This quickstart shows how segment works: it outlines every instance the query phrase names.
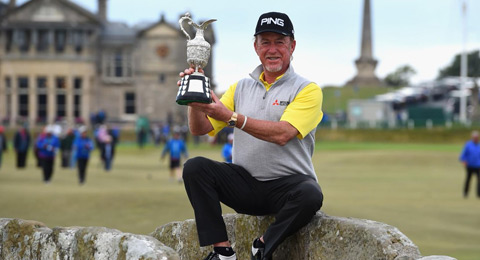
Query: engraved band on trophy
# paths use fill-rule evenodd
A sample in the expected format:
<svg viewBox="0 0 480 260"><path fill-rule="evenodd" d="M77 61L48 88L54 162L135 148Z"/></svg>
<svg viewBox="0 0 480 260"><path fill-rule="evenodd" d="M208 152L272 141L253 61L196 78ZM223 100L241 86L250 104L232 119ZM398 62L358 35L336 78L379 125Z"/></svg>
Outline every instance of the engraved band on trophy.
<svg viewBox="0 0 480 260"><path fill-rule="evenodd" d="M189 13L186 13L185 16L181 17L179 21L180 27L183 32L187 37L187 61L190 66L195 68L195 72L190 75L186 75L181 79L181 83L176 98L176 102L181 105L186 105L191 102L212 103L212 98L210 92L210 79L198 70L204 68L207 64L210 56L211 48L210 44L204 39L204 31L210 23L216 21L216 19L211 19L199 25L193 22ZM189 25L192 25L196 30L196 34L194 39L191 39L190 36L183 27L183 20L187 20Z"/></svg>

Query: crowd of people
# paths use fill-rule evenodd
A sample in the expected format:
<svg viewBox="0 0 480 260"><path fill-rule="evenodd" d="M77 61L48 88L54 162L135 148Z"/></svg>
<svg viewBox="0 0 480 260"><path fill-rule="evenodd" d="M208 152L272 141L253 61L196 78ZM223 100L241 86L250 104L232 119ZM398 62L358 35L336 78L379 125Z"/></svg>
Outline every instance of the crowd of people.
<svg viewBox="0 0 480 260"><path fill-rule="evenodd" d="M109 129L106 125L100 125L94 128L93 133L93 139L89 136L87 127L83 125L76 127L66 128L58 124L46 125L36 136L33 136L26 126L20 126L15 133L12 142L13 149L15 154L16 166L17 169L23 169L27 167L27 160L30 149L33 149L33 153L36 160L36 166L41 169L43 176L43 182L47 184L51 182L55 168L55 160L59 153L61 167L66 168L77 168L79 184L84 185L86 178L87 168L91 153L97 147L100 151L100 158L106 172L111 170L115 152L115 148L119 138L119 130L116 128ZM8 141L4 133L4 128L0 125L0 168L2 164L2 153L7 150Z"/></svg>
<svg viewBox="0 0 480 260"><path fill-rule="evenodd" d="M75 127L63 127L58 124L46 125L38 134L32 134L26 125L20 126L14 134L12 144L15 155L16 169L26 168L28 155L32 149L36 161L35 165L41 169L43 182L47 184L51 182L55 171L55 161L59 161L60 168L76 168L78 172L78 178L79 184L85 184L89 160L94 149L98 149L102 166L106 172L111 171L120 133L119 128L109 128L104 124L98 124L91 130L93 137L89 137L89 132L86 126L82 125ZM169 158L170 181L183 182L182 173L182 159L188 159L187 140L188 128L177 125L171 127L168 123L154 123L149 130L150 135L145 138L139 146L141 149L150 138L153 145L162 146L161 159ZM232 152L233 134L226 130L218 139L208 141L215 143L224 143L221 154L225 162L232 162ZM5 129L0 125L0 169L2 165L2 153L7 150L8 141L5 135Z"/></svg>

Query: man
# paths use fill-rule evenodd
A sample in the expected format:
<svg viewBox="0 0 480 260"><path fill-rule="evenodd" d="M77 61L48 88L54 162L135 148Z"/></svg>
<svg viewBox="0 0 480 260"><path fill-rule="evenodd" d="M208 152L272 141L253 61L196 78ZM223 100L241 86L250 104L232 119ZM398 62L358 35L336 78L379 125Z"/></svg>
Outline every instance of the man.
<svg viewBox="0 0 480 260"><path fill-rule="evenodd" d="M4 133L4 127L2 126L0 126L0 167L1 169L2 161L2 156L3 152L7 150L7 141L6 137Z"/></svg>
<svg viewBox="0 0 480 260"><path fill-rule="evenodd" d="M234 136L233 133L229 133L227 137L227 143L225 143L222 149L222 157L223 157L225 162L230 163L234 162L233 161L233 140Z"/></svg>
<svg viewBox="0 0 480 260"><path fill-rule="evenodd" d="M261 14L256 26L254 48L261 62L248 79L243 79L230 87L220 100L212 93L214 103L209 104L197 103L189 103L188 113L190 130L194 135L215 134L227 125L234 128L233 163L223 163L200 157L191 159L185 163L183 175L186 190L194 210L198 233L201 246L214 245L214 251L205 259L236 259L235 253L231 247L221 213L220 201L242 214L257 215L275 215L275 221L262 236L253 241L251 255L253 259L272 259L273 252L285 239L307 224L322 205L323 195L317 181L311 158L314 150L314 138L315 130L322 117L322 91L317 85L297 75L290 64L296 44L292 22L286 14L275 12ZM194 71L191 67L180 74L181 77Z"/></svg>
<svg viewBox="0 0 480 260"><path fill-rule="evenodd" d="M168 151L170 162L169 166L170 170L170 181L175 181L175 177L179 183L182 183L183 181L181 174L180 165L182 153L186 159L188 156L187 148L183 139L181 139L180 133L180 129L175 129L172 139L168 140L161 154L161 158L164 159Z"/></svg>
<svg viewBox="0 0 480 260"><path fill-rule="evenodd" d="M14 147L16 154L16 164L17 168L24 168L26 167L26 163L28 151L30 146L30 134L26 127L22 126L15 134L14 139Z"/></svg>
<svg viewBox="0 0 480 260"><path fill-rule="evenodd" d="M471 135L471 139L465 145L459 159L464 165L466 169L466 179L464 187L464 196L466 199L469 189L471 176L475 174L477 178L477 195L480 199L480 152L479 135L479 131L473 131Z"/></svg>
<svg viewBox="0 0 480 260"><path fill-rule="evenodd" d="M57 136L54 135L54 127L51 125L46 127L46 133L45 137L38 140L36 144L42 163L43 180L45 184L50 184L51 180L54 170L54 164L56 153L60 146L60 142Z"/></svg>
<svg viewBox="0 0 480 260"><path fill-rule="evenodd" d="M75 154L77 163L79 183L81 185L85 184L86 175L86 171L91 152L94 148L94 143L88 136L86 127L82 127L79 129L80 137L81 138L77 138L73 147L75 147Z"/></svg>

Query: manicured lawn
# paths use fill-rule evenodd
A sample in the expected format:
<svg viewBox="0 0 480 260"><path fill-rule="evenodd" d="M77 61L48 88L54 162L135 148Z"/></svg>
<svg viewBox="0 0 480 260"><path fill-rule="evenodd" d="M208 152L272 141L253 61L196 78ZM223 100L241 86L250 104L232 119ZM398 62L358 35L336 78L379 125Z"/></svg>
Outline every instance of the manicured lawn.
<svg viewBox="0 0 480 260"><path fill-rule="evenodd" d="M371 219L395 226L412 240L420 249L423 255L441 254L453 256L461 260L480 259L480 201L471 189L469 198L464 199L461 192L465 174L457 158L462 145L452 144L406 144L319 142L314 157L315 166L325 197L323 211L331 215ZM60 169L58 160L52 183L48 185L41 183L41 170L35 167L33 157L29 156L28 169L18 170L14 168L14 157L12 151L4 155L4 161L0 173L0 217L38 220L50 227L61 226L103 226L133 233L148 234L157 227L171 221L178 221L194 217L182 185L169 181L167 161L160 162L160 148L148 147L142 150L132 145L121 145L112 172L106 172L101 168L98 153L94 153L88 169L87 182L84 186L78 186L76 169ZM190 148L190 155L220 159L220 147L203 146Z"/></svg>

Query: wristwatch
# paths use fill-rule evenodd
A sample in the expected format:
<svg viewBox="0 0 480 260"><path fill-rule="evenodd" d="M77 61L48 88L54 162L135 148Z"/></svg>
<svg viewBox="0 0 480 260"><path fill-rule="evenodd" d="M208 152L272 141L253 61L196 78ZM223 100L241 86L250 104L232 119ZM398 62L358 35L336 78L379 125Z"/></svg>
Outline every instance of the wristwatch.
<svg viewBox="0 0 480 260"><path fill-rule="evenodd" d="M236 126L238 114L237 116L237 113L235 112L234 111L231 117L227 123L227 126L232 128Z"/></svg>

